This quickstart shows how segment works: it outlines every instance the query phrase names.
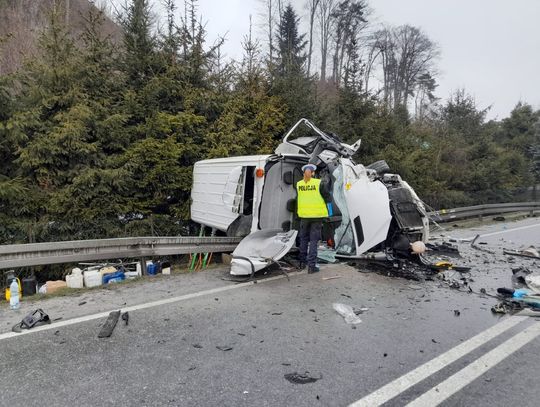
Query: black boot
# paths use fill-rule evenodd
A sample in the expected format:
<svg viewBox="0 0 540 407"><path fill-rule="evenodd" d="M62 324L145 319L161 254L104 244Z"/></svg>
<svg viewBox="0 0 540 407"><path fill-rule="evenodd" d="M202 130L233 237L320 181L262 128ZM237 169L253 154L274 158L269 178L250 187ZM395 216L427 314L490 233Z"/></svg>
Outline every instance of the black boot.
<svg viewBox="0 0 540 407"><path fill-rule="evenodd" d="M308 274L310 274L315 273L320 271L319 267L315 266L312 266L308 267Z"/></svg>

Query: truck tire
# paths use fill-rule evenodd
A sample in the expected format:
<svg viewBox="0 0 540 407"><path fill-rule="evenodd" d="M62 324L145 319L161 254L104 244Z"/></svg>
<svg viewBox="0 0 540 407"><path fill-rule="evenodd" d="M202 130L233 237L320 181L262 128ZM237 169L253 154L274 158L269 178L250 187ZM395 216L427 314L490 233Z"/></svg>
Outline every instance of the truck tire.
<svg viewBox="0 0 540 407"><path fill-rule="evenodd" d="M367 166L366 167L366 168L374 170L380 175L382 175L389 172L390 171L390 167L388 165L385 160L379 160Z"/></svg>

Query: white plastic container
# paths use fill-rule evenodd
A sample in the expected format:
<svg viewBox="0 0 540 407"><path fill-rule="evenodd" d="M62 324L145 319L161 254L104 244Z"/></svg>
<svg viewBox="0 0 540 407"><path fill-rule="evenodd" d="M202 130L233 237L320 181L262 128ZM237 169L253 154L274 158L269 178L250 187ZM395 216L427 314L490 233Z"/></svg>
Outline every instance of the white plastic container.
<svg viewBox="0 0 540 407"><path fill-rule="evenodd" d="M140 276L141 275L136 272L138 271L126 271L124 274L127 279L134 279Z"/></svg>
<svg viewBox="0 0 540 407"><path fill-rule="evenodd" d="M73 273L69 275L66 275L66 282L68 287L71 288L83 288L83 278L82 274L73 274Z"/></svg>
<svg viewBox="0 0 540 407"><path fill-rule="evenodd" d="M102 276L99 270L88 270L84 272L84 285L88 288L102 285Z"/></svg>
<svg viewBox="0 0 540 407"><path fill-rule="evenodd" d="M170 275L171 273L171 267L164 267L166 268L162 268L162 274L165 275Z"/></svg>

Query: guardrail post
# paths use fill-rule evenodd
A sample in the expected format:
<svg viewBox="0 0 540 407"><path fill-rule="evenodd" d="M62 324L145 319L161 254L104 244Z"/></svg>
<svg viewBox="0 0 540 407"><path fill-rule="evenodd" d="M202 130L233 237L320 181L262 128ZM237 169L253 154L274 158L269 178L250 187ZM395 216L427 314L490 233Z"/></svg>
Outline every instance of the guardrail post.
<svg viewBox="0 0 540 407"><path fill-rule="evenodd" d="M148 275L147 274L147 269L146 262L146 258L142 257L141 259L140 257L141 266L141 270L142 276Z"/></svg>

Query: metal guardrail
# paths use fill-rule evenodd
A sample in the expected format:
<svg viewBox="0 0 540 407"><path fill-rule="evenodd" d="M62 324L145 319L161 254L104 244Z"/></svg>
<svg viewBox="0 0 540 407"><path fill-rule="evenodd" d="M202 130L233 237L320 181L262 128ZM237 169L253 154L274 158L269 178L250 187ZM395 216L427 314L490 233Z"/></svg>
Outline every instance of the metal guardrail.
<svg viewBox="0 0 540 407"><path fill-rule="evenodd" d="M25 244L0 245L0 269L24 267L42 265L127 258L143 258L147 257L195 253L218 252L232 252L240 241L240 238L220 237L133 237L129 238L103 239L71 241Z"/></svg>
<svg viewBox="0 0 540 407"><path fill-rule="evenodd" d="M242 238L218 237L132 237L125 238L86 240L42 243L6 245L0 245L0 269L4 269L53 264L72 263L88 261L128 258L138 258L195 253L218 252L232 252ZM540 211L540 202L527 202L523 203L510 203L482 205L429 212L429 217L436 222L447 222L471 218L515 212L531 212Z"/></svg>
<svg viewBox="0 0 540 407"><path fill-rule="evenodd" d="M528 212L532 215L536 211L540 211L540 202L521 202L519 203L489 204L449 209L445 210L445 209L428 213L430 219L440 223L461 220L470 218L488 216L516 212Z"/></svg>

